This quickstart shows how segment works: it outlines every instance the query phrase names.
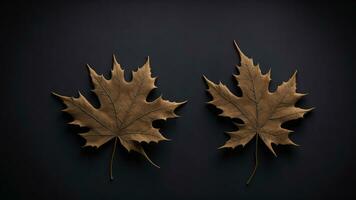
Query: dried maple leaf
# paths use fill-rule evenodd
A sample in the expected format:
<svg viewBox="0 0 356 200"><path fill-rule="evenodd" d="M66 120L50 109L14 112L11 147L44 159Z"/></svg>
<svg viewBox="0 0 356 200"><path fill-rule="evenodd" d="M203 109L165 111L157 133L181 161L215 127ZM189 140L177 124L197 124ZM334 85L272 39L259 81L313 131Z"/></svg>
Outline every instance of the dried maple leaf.
<svg viewBox="0 0 356 200"><path fill-rule="evenodd" d="M133 150L141 154L152 164L157 167L148 157L140 143L143 142L156 142L167 140L158 130L151 125L154 120L165 120L169 118L179 117L174 113L174 109L186 102L177 103L164 100L160 97L151 102L146 101L147 96L152 90L156 88L155 83L156 78L151 76L149 57L144 65L132 73L132 81L127 82L124 77L124 71L113 55L113 68L111 72L111 79L106 79L103 75L99 75L88 65L90 75L94 88L93 92L97 95L100 103L100 108L95 108L80 92L78 98L64 96L53 93L61 99L67 107L63 111L68 113L73 116L74 120L68 124L78 125L82 127L90 128L88 132L79 134L86 140L85 146L90 146L98 148L114 138L114 145L110 165L110 176L112 180L112 164L113 158L117 144L117 139L129 151Z"/></svg>
<svg viewBox="0 0 356 200"><path fill-rule="evenodd" d="M291 145L297 145L290 140L288 136L292 131L281 127L284 122L303 117L304 114L313 109L303 109L294 106L296 102L306 94L296 93L296 73L286 82L280 85L275 92L269 92L270 72L262 75L259 65L254 65L253 60L244 55L234 41L235 46L238 51L240 56L241 64L236 66L240 73L234 76L242 92L242 96L235 96L226 86L221 83L217 84L213 83L204 76L204 78L208 86L208 91L214 99L208 103L215 105L218 109L222 110L221 116L228 117L232 119L239 119L243 121L243 124L236 124L239 128L237 131L227 132L231 138L220 148L234 148L240 145L245 146L252 138L256 137L255 167L247 183L248 184L256 171L258 162L257 158L258 138L260 137L275 156L276 154L272 147L272 143L276 144Z"/></svg>

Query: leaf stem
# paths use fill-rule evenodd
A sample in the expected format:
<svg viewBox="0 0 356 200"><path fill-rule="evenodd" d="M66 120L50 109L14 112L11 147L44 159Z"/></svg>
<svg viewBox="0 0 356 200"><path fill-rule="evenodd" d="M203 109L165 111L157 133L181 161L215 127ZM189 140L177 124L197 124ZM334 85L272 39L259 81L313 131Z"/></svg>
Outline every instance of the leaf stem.
<svg viewBox="0 0 356 200"><path fill-rule="evenodd" d="M255 163L253 171L248 180L246 183L246 185L250 185L249 184L254 176L258 166L258 134L256 134L256 140L255 144L256 142L255 151Z"/></svg>
<svg viewBox="0 0 356 200"><path fill-rule="evenodd" d="M113 161L116 149L117 143L117 137L115 137L115 139L112 153L111 157L110 166L110 180L113 181L114 179L112 169Z"/></svg>

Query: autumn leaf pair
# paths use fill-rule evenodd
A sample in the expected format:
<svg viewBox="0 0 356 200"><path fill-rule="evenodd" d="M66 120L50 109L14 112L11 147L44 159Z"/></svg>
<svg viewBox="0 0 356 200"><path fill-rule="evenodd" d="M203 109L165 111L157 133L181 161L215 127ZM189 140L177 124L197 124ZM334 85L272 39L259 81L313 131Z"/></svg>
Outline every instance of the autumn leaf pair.
<svg viewBox="0 0 356 200"><path fill-rule="evenodd" d="M118 141L127 151L135 151L141 154L151 163L157 167L146 154L141 143L157 142L167 140L151 123L156 120L164 120L177 117L174 110L186 102L171 102L160 97L150 102L146 100L149 93L156 88L155 83L156 78L152 78L149 57L144 65L132 73L132 80L128 82L124 77L124 71L113 55L113 66L110 79L106 79L103 75L98 75L93 69L88 66L95 93L100 101L100 107L96 108L81 94L77 98L64 96L53 93L61 99L67 107L63 110L71 115L75 119L70 124L89 128L88 132L79 134L86 140L85 146L90 146L98 148L109 141L114 140L114 145L110 165L110 176L112 180L112 163ZM220 116L243 120L243 124L236 124L238 131L228 132L230 138L221 148L234 148L240 145L244 146L255 137L256 141L256 162L254 170L247 183L249 183L257 168L257 155L258 139L260 138L276 156L271 144L287 144L296 145L287 137L291 131L281 127L284 122L302 117L307 112L311 110L295 107L295 103L305 94L296 93L296 73L286 82L279 86L275 92L269 92L270 72L262 74L258 65L254 65L252 60L243 54L235 42L235 44L240 56L241 64L237 66L240 75L234 75L242 92L242 96L235 96L223 83L215 84L203 76L208 86L208 91L214 99L208 103L215 105L222 112Z"/></svg>

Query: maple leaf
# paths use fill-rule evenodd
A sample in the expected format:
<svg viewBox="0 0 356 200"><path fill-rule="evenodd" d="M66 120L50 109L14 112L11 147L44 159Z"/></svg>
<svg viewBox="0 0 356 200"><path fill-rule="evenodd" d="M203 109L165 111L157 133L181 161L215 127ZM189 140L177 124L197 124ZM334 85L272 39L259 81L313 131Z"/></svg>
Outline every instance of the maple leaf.
<svg viewBox="0 0 356 200"><path fill-rule="evenodd" d="M212 95L213 99L208 103L212 104L222 111L221 116L242 120L244 124L239 124L235 123L238 128L238 131L227 132L230 138L221 148L234 148L240 145L245 146L252 138L256 137L255 167L250 177L246 183L249 184L257 168L258 161L257 156L258 139L259 137L276 157L276 154L271 144L297 145L287 136L293 131L280 127L285 122L303 117L305 113L313 109L303 109L295 106L295 103L306 94L296 93L296 73L287 81L278 86L275 92L269 92L269 84L271 80L270 75L270 70L267 74L262 74L258 64L254 66L253 60L244 55L234 40L235 46L240 56L240 60L241 64L236 66L240 74L234 76L242 92L242 96L235 96L223 83L215 84L203 76L208 86L208 92Z"/></svg>
<svg viewBox="0 0 356 200"><path fill-rule="evenodd" d="M90 146L98 148L111 140L115 139L110 166L110 176L112 180L112 163L118 139L123 147L129 151L135 151L141 154L152 164L157 167L146 154L140 142L157 142L167 140L159 131L159 129L153 127L152 122L156 120L165 120L169 118L179 117L173 111L185 102L178 103L165 100L161 96L153 101L149 102L146 99L149 93L156 88L155 83L156 78L151 76L149 57L144 65L132 73L132 80L127 82L124 77L124 71L113 55L113 66L110 79L106 79L103 75L99 75L88 65L90 75L94 88L93 92L97 95L100 103L99 109L95 107L79 92L78 98L64 96L54 93L53 94L61 99L67 107L63 111L69 113L75 119L68 124L78 125L81 127L87 127L90 131L80 134L86 141L85 146Z"/></svg>

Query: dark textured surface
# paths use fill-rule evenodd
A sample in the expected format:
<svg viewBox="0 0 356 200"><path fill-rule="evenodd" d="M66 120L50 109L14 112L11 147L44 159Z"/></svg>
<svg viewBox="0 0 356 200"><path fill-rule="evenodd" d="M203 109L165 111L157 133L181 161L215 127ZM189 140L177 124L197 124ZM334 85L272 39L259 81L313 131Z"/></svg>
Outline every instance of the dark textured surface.
<svg viewBox="0 0 356 200"><path fill-rule="evenodd" d="M312 199L334 197L354 197L355 167L355 80L355 3L263 3L229 2L213 3L176 1L178 3L120 3L14 4L1 6L1 113L1 144L0 199L98 199L102 197L106 199L188 199L205 198L256 199L273 197L277 199ZM112 145L112 141L98 150L79 147L85 143L77 134L78 129L65 124L72 118L60 112L64 105L49 94L52 90L65 95L77 95L78 89L97 105L97 99L90 91L91 87L85 64L89 63L100 73L108 74L111 69L111 53L116 53L126 71L134 70L143 63L146 56L150 56L154 75L159 77L157 82L158 88L151 96L156 97L162 93L165 98L178 101L189 100L178 112L183 117L158 124L163 134L173 141L146 145L148 153L161 169L154 168L138 154L128 153L120 146L115 159L114 166L115 182L108 181L108 167ZM235 129L231 121L217 116L218 110L203 103L211 99L205 91L206 87L201 78L203 74L216 82L220 80L236 92L236 87L231 75L236 72L234 66L239 61L232 43L233 39L237 40L244 52L260 64L263 73L272 68L272 90L298 69L298 91L310 93L298 104L303 107L315 106L316 110L309 114L304 119L288 124L295 132L291 137L300 147L277 146L276 151L279 156L275 158L264 145L260 145L260 164L252 184L246 188L245 182L253 167L254 142L233 151L216 150L228 138L223 132Z"/></svg>

